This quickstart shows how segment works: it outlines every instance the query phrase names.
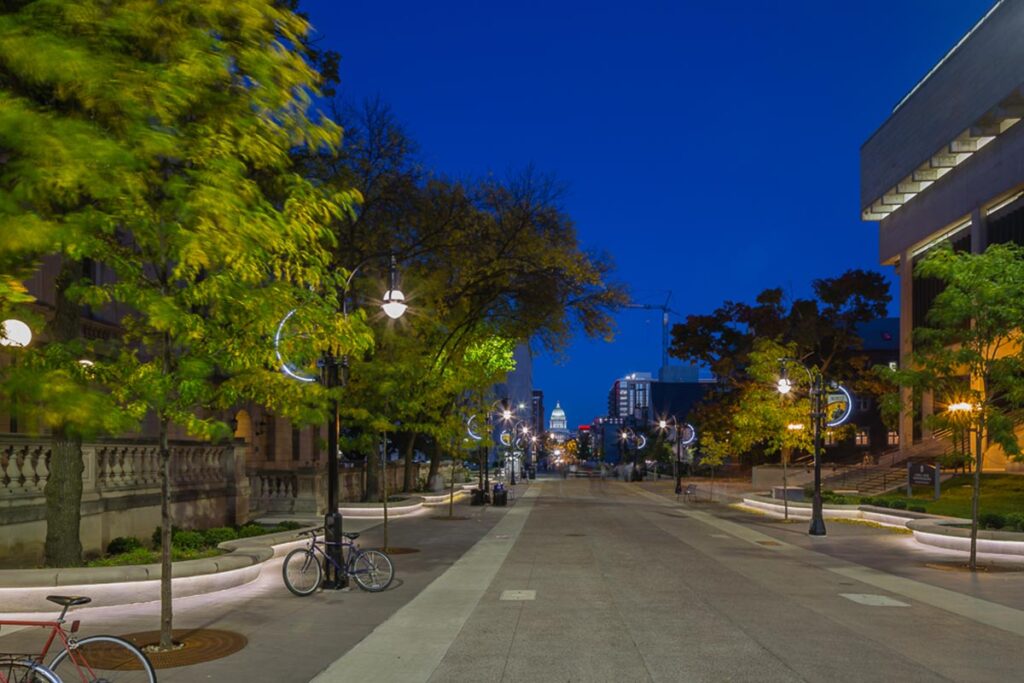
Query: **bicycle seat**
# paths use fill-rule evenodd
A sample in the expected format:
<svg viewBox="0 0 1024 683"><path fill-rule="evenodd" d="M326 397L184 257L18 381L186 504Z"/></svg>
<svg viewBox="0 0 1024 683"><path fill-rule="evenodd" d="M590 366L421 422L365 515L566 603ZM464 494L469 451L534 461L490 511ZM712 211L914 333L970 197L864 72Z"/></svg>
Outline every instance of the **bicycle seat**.
<svg viewBox="0 0 1024 683"><path fill-rule="evenodd" d="M343 536L351 540L353 540L357 539L360 535L360 533L353 533L343 532Z"/></svg>
<svg viewBox="0 0 1024 683"><path fill-rule="evenodd" d="M61 606L65 607L81 605L91 602L91 598L82 596L54 596L46 596L47 600Z"/></svg>

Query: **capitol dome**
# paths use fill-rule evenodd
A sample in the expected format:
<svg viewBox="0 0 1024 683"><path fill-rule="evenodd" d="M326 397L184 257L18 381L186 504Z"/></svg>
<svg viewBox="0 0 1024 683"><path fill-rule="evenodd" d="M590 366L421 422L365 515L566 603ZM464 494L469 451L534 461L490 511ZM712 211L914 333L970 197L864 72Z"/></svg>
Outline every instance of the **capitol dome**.
<svg viewBox="0 0 1024 683"><path fill-rule="evenodd" d="M549 420L549 432L557 439L561 440L568 437L569 433L565 411L561 408L560 403L556 401L556 406L552 411Z"/></svg>

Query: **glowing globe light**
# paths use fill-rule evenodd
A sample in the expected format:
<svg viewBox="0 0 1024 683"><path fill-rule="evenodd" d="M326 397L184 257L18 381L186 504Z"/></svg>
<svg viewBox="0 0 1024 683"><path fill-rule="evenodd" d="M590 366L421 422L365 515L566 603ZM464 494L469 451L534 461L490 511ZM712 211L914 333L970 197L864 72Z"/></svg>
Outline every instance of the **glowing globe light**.
<svg viewBox="0 0 1024 683"><path fill-rule="evenodd" d="M784 395L789 393L792 389L792 385L791 381L787 378L781 378L778 380L777 387L779 393Z"/></svg>
<svg viewBox="0 0 1024 683"><path fill-rule="evenodd" d="M392 319L397 319L401 317L407 309L407 305L405 302L405 297L401 290L397 289L391 289L384 294L382 308L387 316Z"/></svg>
<svg viewBox="0 0 1024 683"><path fill-rule="evenodd" d="M19 347L27 347L32 339L32 334L31 330L27 324L19 320L13 319L8 319L0 323L0 346Z"/></svg>

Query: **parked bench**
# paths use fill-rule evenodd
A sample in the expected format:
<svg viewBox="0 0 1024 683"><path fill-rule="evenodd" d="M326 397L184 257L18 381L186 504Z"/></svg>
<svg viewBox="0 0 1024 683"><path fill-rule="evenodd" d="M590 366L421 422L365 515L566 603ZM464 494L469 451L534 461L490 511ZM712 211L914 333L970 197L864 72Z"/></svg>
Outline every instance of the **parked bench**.
<svg viewBox="0 0 1024 683"><path fill-rule="evenodd" d="M687 484L685 488L682 493L684 500L693 500L696 498L697 490L697 484Z"/></svg>

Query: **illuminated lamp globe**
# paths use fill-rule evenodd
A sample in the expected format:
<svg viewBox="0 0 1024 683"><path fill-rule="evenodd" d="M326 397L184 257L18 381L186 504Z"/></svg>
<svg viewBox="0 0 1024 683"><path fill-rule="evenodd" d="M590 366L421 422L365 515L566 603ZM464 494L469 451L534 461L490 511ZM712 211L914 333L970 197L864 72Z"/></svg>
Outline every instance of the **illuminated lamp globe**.
<svg viewBox="0 0 1024 683"><path fill-rule="evenodd" d="M407 309L407 305L405 302L405 297L401 290L397 289L392 289L385 293L383 299L382 308L387 316L392 319L397 319L401 317Z"/></svg>
<svg viewBox="0 0 1024 683"><path fill-rule="evenodd" d="M789 393L792 389L792 385L791 381L787 378L781 378L778 380L777 387L779 393L784 395Z"/></svg>
<svg viewBox="0 0 1024 683"><path fill-rule="evenodd" d="M0 323L0 346L21 347L27 347L32 339L32 334L31 330L27 324L19 320L13 319L8 319Z"/></svg>

